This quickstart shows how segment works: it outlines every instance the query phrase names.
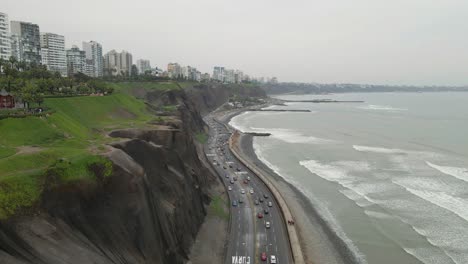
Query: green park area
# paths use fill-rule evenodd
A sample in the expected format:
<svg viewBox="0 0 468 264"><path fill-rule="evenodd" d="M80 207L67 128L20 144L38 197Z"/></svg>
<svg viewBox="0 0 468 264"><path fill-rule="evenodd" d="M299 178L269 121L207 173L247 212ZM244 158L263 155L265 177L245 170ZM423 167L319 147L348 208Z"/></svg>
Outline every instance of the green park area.
<svg viewBox="0 0 468 264"><path fill-rule="evenodd" d="M33 206L42 192L47 175L53 174L59 183L68 183L74 181L95 181L95 175L89 170L89 166L98 164L106 168L106 175L111 174L111 163L100 155L109 150L105 145L115 139L107 137L107 133L114 129L143 126L156 117L148 112L144 102L124 93L118 91L111 95L103 96L85 96L54 98L44 98L43 106L51 110L48 115L34 116L29 116L22 118L5 118L0 120L0 219L5 218L15 213L20 208Z"/></svg>

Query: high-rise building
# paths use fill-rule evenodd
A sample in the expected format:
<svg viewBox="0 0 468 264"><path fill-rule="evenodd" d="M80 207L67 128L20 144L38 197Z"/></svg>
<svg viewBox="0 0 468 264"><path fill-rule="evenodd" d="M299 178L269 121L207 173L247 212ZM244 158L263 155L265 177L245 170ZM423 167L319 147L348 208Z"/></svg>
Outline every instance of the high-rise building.
<svg viewBox="0 0 468 264"><path fill-rule="evenodd" d="M149 71L151 71L151 67L150 62L149 60L139 59L138 61L137 59L136 65L138 69L139 74L142 75Z"/></svg>
<svg viewBox="0 0 468 264"><path fill-rule="evenodd" d="M222 82L224 82L225 76L225 68L223 67L215 66L213 72L213 79Z"/></svg>
<svg viewBox="0 0 468 264"><path fill-rule="evenodd" d="M91 77L102 77L103 75L103 67L104 69L103 60L102 45L95 41L91 41L89 42L83 42L82 45L86 55L86 60L91 64L93 68Z"/></svg>
<svg viewBox="0 0 468 264"><path fill-rule="evenodd" d="M182 75L182 70L181 66L177 63L169 63L167 67L168 77L171 78L180 78Z"/></svg>
<svg viewBox="0 0 468 264"><path fill-rule="evenodd" d="M124 50L120 53L121 63L120 68L123 76L130 76L131 74L131 70L133 63L133 59L132 54Z"/></svg>
<svg viewBox="0 0 468 264"><path fill-rule="evenodd" d="M10 31L10 26L7 14L3 13L0 12L0 58L7 60L10 58L11 54L11 50Z"/></svg>
<svg viewBox="0 0 468 264"><path fill-rule="evenodd" d="M38 25L27 22L15 21L11 21L12 49L17 49L12 51L12 55L16 57L18 61L23 61L29 63L41 64L41 52L40 31Z"/></svg>
<svg viewBox="0 0 468 264"><path fill-rule="evenodd" d="M72 48L66 51L67 65L67 72L69 77L70 77L77 73L85 73L86 61L86 56L84 51L80 50L77 46L73 46Z"/></svg>
<svg viewBox="0 0 468 264"><path fill-rule="evenodd" d="M132 54L126 51L121 51L123 52L119 53L114 50L112 50L104 55L104 70L107 76L130 76L133 62L132 58Z"/></svg>
<svg viewBox="0 0 468 264"><path fill-rule="evenodd" d="M64 36L59 35L51 33L41 33L40 38L41 36L41 44L42 64L47 66L48 70L55 72L59 72L63 76L67 76L67 61L65 49L65 40Z"/></svg>

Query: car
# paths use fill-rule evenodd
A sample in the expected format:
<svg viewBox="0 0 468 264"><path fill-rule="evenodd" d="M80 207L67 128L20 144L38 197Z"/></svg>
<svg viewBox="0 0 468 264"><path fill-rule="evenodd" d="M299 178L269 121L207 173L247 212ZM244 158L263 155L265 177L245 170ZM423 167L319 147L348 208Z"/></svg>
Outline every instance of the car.
<svg viewBox="0 0 468 264"><path fill-rule="evenodd" d="M238 205L237 201L233 201L232 204L233 207L236 207Z"/></svg>
<svg viewBox="0 0 468 264"><path fill-rule="evenodd" d="M239 171L240 173L241 169L240 166L239 168L238 166L237 171Z"/></svg>
<svg viewBox="0 0 468 264"><path fill-rule="evenodd" d="M243 200L241 199L239 199L239 204L243 203Z"/></svg>
<svg viewBox="0 0 468 264"><path fill-rule="evenodd" d="M263 218L263 215L260 211L257 216L259 219Z"/></svg>
<svg viewBox="0 0 468 264"><path fill-rule="evenodd" d="M229 175L227 174L224 175L226 176L224 177L229 178Z"/></svg>
<svg viewBox="0 0 468 264"><path fill-rule="evenodd" d="M265 224L265 226L268 230L270 227L270 222L267 221Z"/></svg>
<svg viewBox="0 0 468 264"><path fill-rule="evenodd" d="M251 188L249 192L251 193L249 194L254 194L254 190L252 189Z"/></svg>
<svg viewBox="0 0 468 264"><path fill-rule="evenodd" d="M241 194L245 194L245 190L243 189L241 189Z"/></svg>
<svg viewBox="0 0 468 264"><path fill-rule="evenodd" d="M251 180L250 176L248 176L247 179L249 182Z"/></svg>
<svg viewBox="0 0 468 264"><path fill-rule="evenodd" d="M267 260L267 256L265 252L262 252L261 255L261 259L262 261L266 261Z"/></svg>
<svg viewBox="0 0 468 264"><path fill-rule="evenodd" d="M237 181L237 177L234 176L233 179L235 181Z"/></svg>
<svg viewBox="0 0 468 264"><path fill-rule="evenodd" d="M228 186L228 191L232 191L232 186Z"/></svg>
<svg viewBox="0 0 468 264"><path fill-rule="evenodd" d="M226 166L223 166L223 169L227 169Z"/></svg>
<svg viewBox="0 0 468 264"><path fill-rule="evenodd" d="M231 182L229 183L234 184L234 181L232 180L229 181Z"/></svg>
<svg viewBox="0 0 468 264"><path fill-rule="evenodd" d="M246 180L242 181L245 183L243 184L248 184L248 181Z"/></svg>
<svg viewBox="0 0 468 264"><path fill-rule="evenodd" d="M255 205L259 205L259 201L257 200L254 201Z"/></svg>
<svg viewBox="0 0 468 264"><path fill-rule="evenodd" d="M258 200L262 203L264 202L264 199L262 197Z"/></svg>
<svg viewBox="0 0 468 264"><path fill-rule="evenodd" d="M232 165L229 165L229 168L232 168Z"/></svg>
<svg viewBox="0 0 468 264"><path fill-rule="evenodd" d="M269 202L268 203L268 207L272 207L273 206L271 201Z"/></svg>
<svg viewBox="0 0 468 264"><path fill-rule="evenodd" d="M265 216L267 214L269 214L269 210L265 208L264 211Z"/></svg>
<svg viewBox="0 0 468 264"><path fill-rule="evenodd" d="M266 194L263 195L265 199L268 199L269 196Z"/></svg>
<svg viewBox="0 0 468 264"><path fill-rule="evenodd" d="M271 255L270 258L270 263L272 264L276 264L277 262L276 257L273 255Z"/></svg>

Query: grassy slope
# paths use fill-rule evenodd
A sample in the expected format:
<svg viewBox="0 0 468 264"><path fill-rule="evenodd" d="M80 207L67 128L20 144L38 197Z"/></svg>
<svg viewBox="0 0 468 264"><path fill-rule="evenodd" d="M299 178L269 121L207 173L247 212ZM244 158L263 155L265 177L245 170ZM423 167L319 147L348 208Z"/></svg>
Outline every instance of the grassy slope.
<svg viewBox="0 0 468 264"><path fill-rule="evenodd" d="M45 104L56 112L47 118L28 117L21 119L6 119L0 120L0 219L5 218L12 214L19 208L33 205L40 195L47 170L58 175L61 182L67 182L77 180L92 180L94 176L88 169L89 165L95 163L103 164L108 168L110 164L96 154L106 149L102 145L112 139L105 138L105 132L117 128L143 126L153 117L147 112L143 102L122 93L117 93L111 96L99 97L86 97L56 98L46 99ZM34 146L35 151L18 152L19 147Z"/></svg>

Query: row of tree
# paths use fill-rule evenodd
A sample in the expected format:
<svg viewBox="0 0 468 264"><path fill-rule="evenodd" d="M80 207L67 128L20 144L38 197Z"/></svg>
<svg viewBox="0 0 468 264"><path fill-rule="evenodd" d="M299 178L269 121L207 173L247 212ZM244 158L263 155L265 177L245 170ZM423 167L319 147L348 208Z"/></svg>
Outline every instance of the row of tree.
<svg viewBox="0 0 468 264"><path fill-rule="evenodd" d="M4 89L18 98L21 98L27 109L32 102L40 106L46 96L61 96L84 95L95 93L109 94L113 92L113 88L109 87L104 81L92 78L80 73L77 74L72 77L62 77L60 73L47 70L46 66L33 63L28 63L20 61L13 57L8 60L0 59L0 89Z"/></svg>

